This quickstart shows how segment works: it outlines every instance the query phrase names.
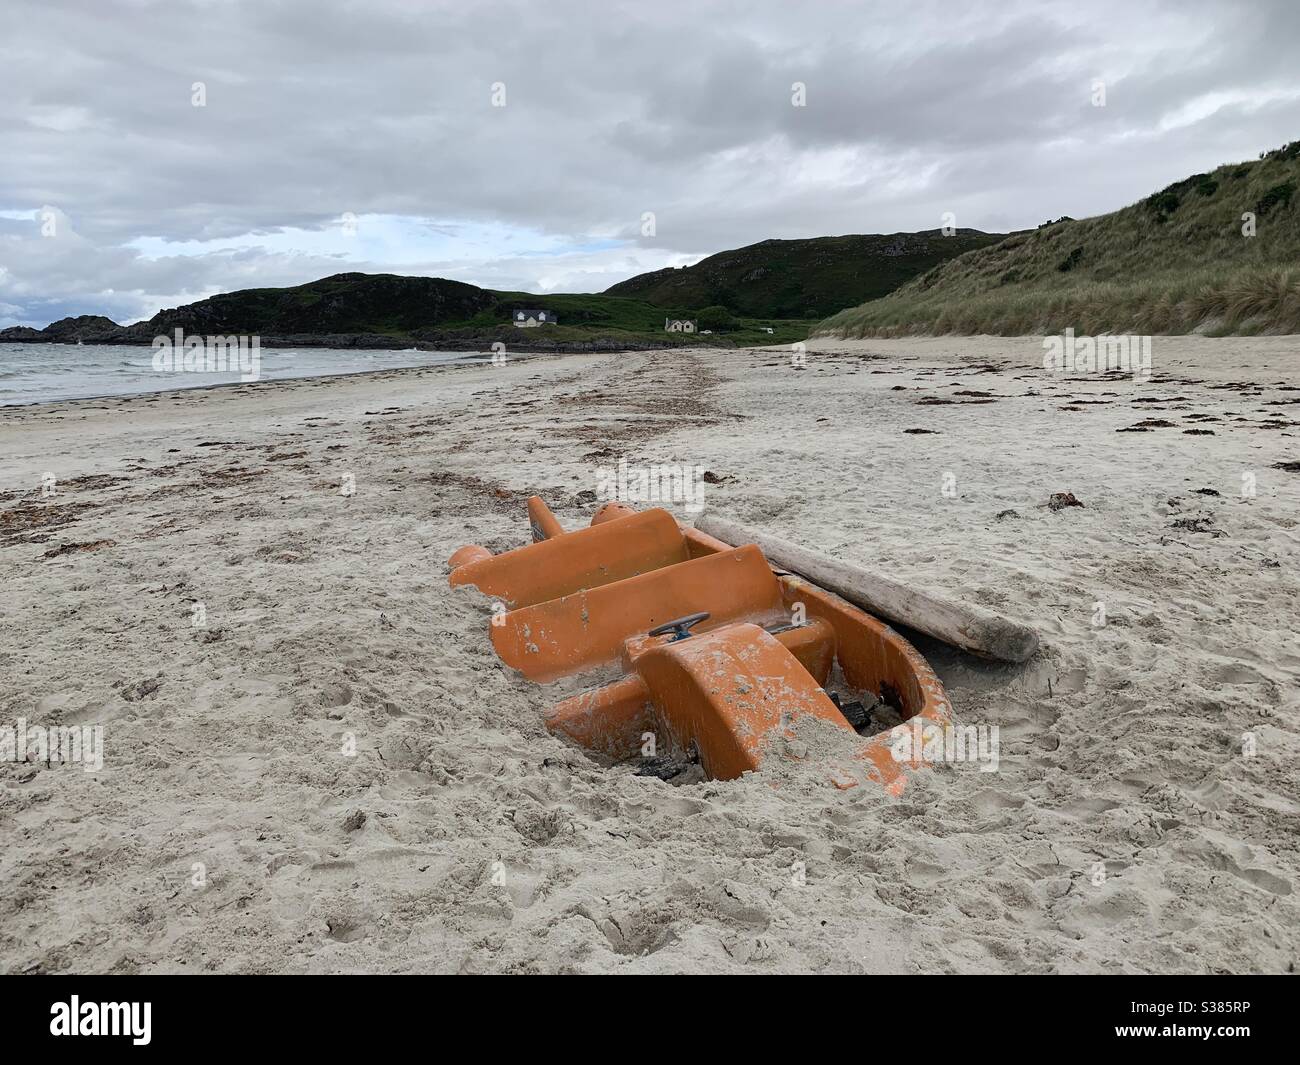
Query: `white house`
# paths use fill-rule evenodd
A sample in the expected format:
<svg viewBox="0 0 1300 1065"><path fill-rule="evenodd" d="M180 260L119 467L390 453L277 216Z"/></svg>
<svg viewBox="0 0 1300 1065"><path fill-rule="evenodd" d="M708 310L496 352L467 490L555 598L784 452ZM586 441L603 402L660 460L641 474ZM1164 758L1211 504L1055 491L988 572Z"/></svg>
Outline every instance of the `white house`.
<svg viewBox="0 0 1300 1065"><path fill-rule="evenodd" d="M516 327L536 327L549 324L557 324L557 317L551 312L544 310L516 310L513 315L513 322Z"/></svg>
<svg viewBox="0 0 1300 1065"><path fill-rule="evenodd" d="M665 331L674 332L681 332L692 333L696 332L697 324L695 320L686 320L665 318Z"/></svg>

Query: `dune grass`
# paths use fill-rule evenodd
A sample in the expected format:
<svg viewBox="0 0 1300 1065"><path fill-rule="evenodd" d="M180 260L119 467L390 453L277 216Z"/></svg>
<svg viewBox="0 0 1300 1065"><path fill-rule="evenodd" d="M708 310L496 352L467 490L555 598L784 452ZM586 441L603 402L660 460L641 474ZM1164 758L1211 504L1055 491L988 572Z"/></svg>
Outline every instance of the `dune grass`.
<svg viewBox="0 0 1300 1065"><path fill-rule="evenodd" d="M942 334L1025 335L1055 333L1069 327L1086 334L1117 333L1234 335L1300 333L1300 140L1252 162L1221 166L1211 173L1194 175L1117 212L1083 220L1063 219L949 260L886 296L839 313L820 323L813 335L849 337ZM1247 213L1254 218L1254 236L1244 235Z"/></svg>

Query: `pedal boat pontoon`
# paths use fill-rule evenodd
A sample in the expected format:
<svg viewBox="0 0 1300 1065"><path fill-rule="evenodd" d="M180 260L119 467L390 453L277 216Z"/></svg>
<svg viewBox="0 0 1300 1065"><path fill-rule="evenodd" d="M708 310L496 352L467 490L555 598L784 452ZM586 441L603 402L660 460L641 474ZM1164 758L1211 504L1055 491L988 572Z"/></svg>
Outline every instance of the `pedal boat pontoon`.
<svg viewBox="0 0 1300 1065"><path fill-rule="evenodd" d="M647 733L656 739L655 750L696 757L708 778L726 780L760 768L765 757L800 749L774 740L795 738L800 719L813 718L846 732L845 754L827 766L827 776L838 788L873 781L895 795L902 794L909 771L922 765L919 750L900 756L894 728L862 738L826 686L837 664L845 688L872 696L890 707L911 733L918 722L943 728L952 724L950 705L940 680L911 644L885 623L794 574L774 571L756 545L731 546L678 522L664 509L637 510L618 501L601 507L587 528L567 533L538 496L527 502L534 543L496 555L477 544L460 548L450 559L451 586L473 586L496 601L488 633L500 660L539 684L569 677L622 675L558 702L547 715L548 728L598 755L621 761L645 754Z"/></svg>

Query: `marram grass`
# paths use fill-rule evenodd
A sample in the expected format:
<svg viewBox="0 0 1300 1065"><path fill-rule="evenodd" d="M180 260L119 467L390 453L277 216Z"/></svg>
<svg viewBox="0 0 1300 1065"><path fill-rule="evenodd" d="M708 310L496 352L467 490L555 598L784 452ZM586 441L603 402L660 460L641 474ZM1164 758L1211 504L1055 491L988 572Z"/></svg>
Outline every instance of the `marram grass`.
<svg viewBox="0 0 1300 1065"><path fill-rule="evenodd" d="M1252 163L1225 165L1209 174L1195 175L1122 210L1090 219L1058 221L949 260L884 297L841 312L823 321L812 335L849 337L955 334L1025 335L1058 333L1068 327L1081 334L1124 333L1238 335L1300 333L1300 141Z"/></svg>

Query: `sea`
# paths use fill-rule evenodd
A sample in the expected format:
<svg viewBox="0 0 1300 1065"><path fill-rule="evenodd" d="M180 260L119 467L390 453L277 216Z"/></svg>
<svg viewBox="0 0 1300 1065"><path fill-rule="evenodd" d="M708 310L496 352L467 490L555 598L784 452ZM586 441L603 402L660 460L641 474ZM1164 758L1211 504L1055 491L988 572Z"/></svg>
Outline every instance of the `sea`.
<svg viewBox="0 0 1300 1065"><path fill-rule="evenodd" d="M113 397L241 383L241 376L237 369L225 372L158 371L153 367L154 351L150 346L0 343L0 407L75 399ZM492 355L474 352L438 352L415 350L342 350L322 348L260 348L259 381L354 374L390 369L492 361Z"/></svg>

